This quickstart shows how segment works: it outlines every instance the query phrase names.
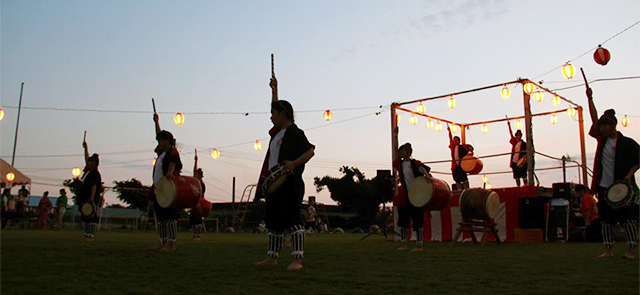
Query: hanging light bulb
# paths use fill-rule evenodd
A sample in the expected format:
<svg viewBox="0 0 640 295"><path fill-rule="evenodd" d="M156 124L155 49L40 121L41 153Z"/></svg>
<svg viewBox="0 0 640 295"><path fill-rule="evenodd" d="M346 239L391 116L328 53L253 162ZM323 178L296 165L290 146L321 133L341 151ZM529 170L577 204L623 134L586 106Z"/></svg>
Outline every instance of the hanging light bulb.
<svg viewBox="0 0 640 295"><path fill-rule="evenodd" d="M427 123L427 127L430 129L433 129L435 125L435 124L430 118Z"/></svg>
<svg viewBox="0 0 640 295"><path fill-rule="evenodd" d="M5 177L7 181L12 182L15 178L15 174L11 171L7 173Z"/></svg>
<svg viewBox="0 0 640 295"><path fill-rule="evenodd" d="M454 124L451 129L452 131L452 133L457 133L457 132L459 128L459 126Z"/></svg>
<svg viewBox="0 0 640 295"><path fill-rule="evenodd" d="M398 125L400 123L401 119L400 115L398 114L396 114L396 124Z"/></svg>
<svg viewBox="0 0 640 295"><path fill-rule="evenodd" d="M154 166L154 168L157 162L157 158L154 158L152 162L152 166Z"/></svg>
<svg viewBox="0 0 640 295"><path fill-rule="evenodd" d="M552 114L550 118L550 120L552 124L556 124L558 120L558 116L557 118L556 114Z"/></svg>
<svg viewBox="0 0 640 295"><path fill-rule="evenodd" d="M410 118L410 123L411 125L415 125L417 124L417 120L418 120L416 116L414 115L413 114Z"/></svg>
<svg viewBox="0 0 640 295"><path fill-rule="evenodd" d="M628 127L629 123L629 119L627 115L625 115L623 119L621 121L622 126L624 127Z"/></svg>
<svg viewBox="0 0 640 295"><path fill-rule="evenodd" d="M506 100L509 99L510 95L510 91L508 87L506 85L502 88L501 93L502 98Z"/></svg>
<svg viewBox="0 0 640 295"><path fill-rule="evenodd" d="M554 106L558 106L559 105L561 100L559 96L558 95L554 95L554 97L552 99L552 103Z"/></svg>
<svg viewBox="0 0 640 295"><path fill-rule="evenodd" d="M566 62L562 69L562 73L565 78L569 80L570 80L574 77L575 73L575 67L571 64L568 62Z"/></svg>
<svg viewBox="0 0 640 295"><path fill-rule="evenodd" d="M331 111L330 110L326 110L323 114L324 118L326 121L330 121L332 119L332 115L333 116Z"/></svg>
<svg viewBox="0 0 640 295"><path fill-rule="evenodd" d="M436 130L438 131L442 131L443 127L441 123L441 122L438 121L435 127Z"/></svg>
<svg viewBox="0 0 640 295"><path fill-rule="evenodd" d="M521 130L522 126L522 122L520 120L516 120L514 124L516 129L519 130Z"/></svg>
<svg viewBox="0 0 640 295"><path fill-rule="evenodd" d="M487 175L483 175L482 177L482 181L485 183L489 182L488 181L488 176Z"/></svg>
<svg viewBox="0 0 640 295"><path fill-rule="evenodd" d="M420 114L424 114L426 110L425 106L422 103L422 101L417 107L417 112Z"/></svg>
<svg viewBox="0 0 640 295"><path fill-rule="evenodd" d="M529 95L531 95L536 88L534 84L529 81L527 81L523 86L523 90Z"/></svg>
<svg viewBox="0 0 640 295"><path fill-rule="evenodd" d="M483 133L487 133L488 131L488 126L485 124L483 124L481 128L481 132Z"/></svg>
<svg viewBox="0 0 640 295"><path fill-rule="evenodd" d="M4 111L1 107L0 110L0 122L4 117Z"/></svg>
<svg viewBox="0 0 640 295"><path fill-rule="evenodd" d="M262 147L262 145L259 140L256 140L255 144L254 145L254 149L257 151L261 151Z"/></svg>
<svg viewBox="0 0 640 295"><path fill-rule="evenodd" d="M81 173L81 169L78 167L76 167L72 169L72 175L77 178L78 177L79 177Z"/></svg>
<svg viewBox="0 0 640 295"><path fill-rule="evenodd" d="M571 107L567 109L567 115L570 117L574 117L576 112L574 108L572 107Z"/></svg>
<svg viewBox="0 0 640 295"><path fill-rule="evenodd" d="M453 96L452 95L448 101L448 106L450 109L454 109L456 107L457 103Z"/></svg>
<svg viewBox="0 0 640 295"><path fill-rule="evenodd" d="M185 119L183 114L179 112L178 111L174 117L174 121L177 126L180 126L184 124L184 121Z"/></svg>
<svg viewBox="0 0 640 295"><path fill-rule="evenodd" d="M543 101L544 98L544 94L540 91L536 91L533 95L534 99L539 103Z"/></svg>
<svg viewBox="0 0 640 295"><path fill-rule="evenodd" d="M485 183L485 189L488 190L492 189L492 188L491 184L487 183Z"/></svg>
<svg viewBox="0 0 640 295"><path fill-rule="evenodd" d="M215 148L214 148L211 153L212 158L214 159L218 159L220 156L220 152Z"/></svg>

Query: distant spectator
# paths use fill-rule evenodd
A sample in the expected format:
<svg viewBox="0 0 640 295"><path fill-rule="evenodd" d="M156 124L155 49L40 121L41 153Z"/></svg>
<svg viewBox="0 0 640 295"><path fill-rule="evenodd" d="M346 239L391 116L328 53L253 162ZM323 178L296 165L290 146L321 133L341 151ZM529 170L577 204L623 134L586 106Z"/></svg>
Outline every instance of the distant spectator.
<svg viewBox="0 0 640 295"><path fill-rule="evenodd" d="M38 207L37 229L46 229L48 226L48 220L50 212L53 208L53 205L48 197L49 193L48 191L47 191L43 193L43 197L40 201Z"/></svg>
<svg viewBox="0 0 640 295"><path fill-rule="evenodd" d="M575 188L576 193L581 197L581 203L580 207L585 225L586 228L585 233L586 239L589 241L601 241L600 235L601 227L598 212L597 198L592 194L591 194L586 186L582 185L577 185Z"/></svg>
<svg viewBox="0 0 640 295"><path fill-rule="evenodd" d="M62 225L63 217L66 211L67 207L68 198L66 194L66 190L64 189L60 189L60 195L57 200L56 203L55 207L56 221L56 227L57 231L62 229Z"/></svg>
<svg viewBox="0 0 640 295"><path fill-rule="evenodd" d="M310 203L309 204L307 215L307 227L309 228L309 232L314 233L312 232L317 232L317 223L316 225L317 219L316 221L317 212L314 206Z"/></svg>

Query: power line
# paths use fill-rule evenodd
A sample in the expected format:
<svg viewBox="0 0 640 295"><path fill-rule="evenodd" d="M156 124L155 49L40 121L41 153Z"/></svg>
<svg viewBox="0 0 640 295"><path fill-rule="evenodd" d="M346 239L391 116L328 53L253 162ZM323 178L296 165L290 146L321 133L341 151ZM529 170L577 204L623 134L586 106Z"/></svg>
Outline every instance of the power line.
<svg viewBox="0 0 640 295"><path fill-rule="evenodd" d="M608 78L606 78L597 79L590 81L588 81L588 83L593 84L598 82L611 81L628 80L635 79L639 79L640 77L640 76L630 76L626 77ZM576 85L560 88L550 90L554 92L557 91L566 90L574 88L581 87L585 85L585 83L581 83Z"/></svg>

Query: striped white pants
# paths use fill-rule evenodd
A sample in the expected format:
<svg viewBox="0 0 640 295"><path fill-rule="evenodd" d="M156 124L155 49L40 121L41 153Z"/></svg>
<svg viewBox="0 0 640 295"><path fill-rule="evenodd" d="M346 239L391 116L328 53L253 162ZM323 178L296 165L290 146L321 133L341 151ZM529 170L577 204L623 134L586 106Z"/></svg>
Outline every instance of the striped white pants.
<svg viewBox="0 0 640 295"><path fill-rule="evenodd" d="M625 229L626 234L627 246L630 248L634 248L638 246L638 231L637 233L638 225L638 220L628 220L619 226ZM613 233L612 227L616 225L602 222L602 231L603 241L606 249L612 249L615 242L614 231Z"/></svg>
<svg viewBox="0 0 640 295"><path fill-rule="evenodd" d="M417 234L416 239L416 244L418 245L422 245L423 243L423 228L416 228L415 230ZM400 233L401 243L406 244L407 242L407 228L401 227L400 229Z"/></svg>
<svg viewBox="0 0 640 295"><path fill-rule="evenodd" d="M159 228L159 239L161 244L172 244L172 245L176 243L176 238L178 230L177 227L178 221L174 219L169 219L171 220L166 220L160 221Z"/></svg>
<svg viewBox="0 0 640 295"><path fill-rule="evenodd" d="M84 228L84 236L87 237L93 238L95 236L97 229L97 223L85 223Z"/></svg>
<svg viewBox="0 0 640 295"><path fill-rule="evenodd" d="M287 234L291 234L292 255L294 259L302 259L304 255L305 231L303 224L292 226L292 227L282 232L269 231L268 236L268 251L267 253L268 257L275 259L278 258L280 250L281 250L284 242L284 239Z"/></svg>

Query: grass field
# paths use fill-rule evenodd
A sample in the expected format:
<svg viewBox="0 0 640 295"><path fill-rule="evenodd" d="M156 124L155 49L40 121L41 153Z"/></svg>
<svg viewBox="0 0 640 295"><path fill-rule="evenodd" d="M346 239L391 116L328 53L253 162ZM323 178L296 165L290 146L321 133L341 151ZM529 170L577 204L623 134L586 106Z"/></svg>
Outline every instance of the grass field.
<svg viewBox="0 0 640 295"><path fill-rule="evenodd" d="M156 240L154 233L111 233L99 232L95 242L88 244L81 242L81 232L23 231L2 231L1 236L1 295L16 294L302 294L598 294L639 294L639 261L617 258L595 259L602 249L601 244L550 244L534 245L512 244L477 246L466 244L453 247L442 243L427 243L423 253L396 251L397 243L385 242L377 235L360 242L361 235L307 235L305 269L296 273L284 270L291 260L288 248L283 253L279 266L256 268L253 263L264 258L266 251L266 236L255 234L206 234L200 243L193 242L187 233L180 234L177 253L156 252L149 249ZM621 254L626 246L618 243L615 254Z"/></svg>

